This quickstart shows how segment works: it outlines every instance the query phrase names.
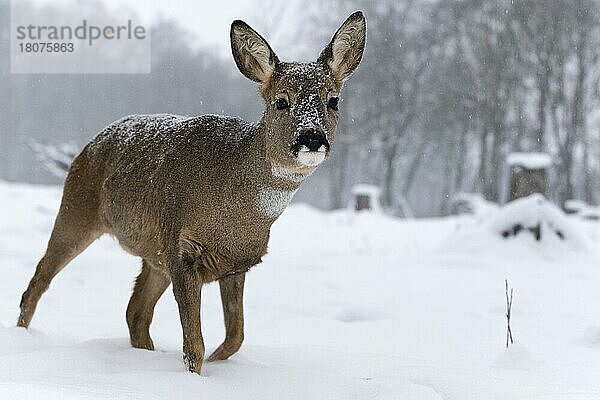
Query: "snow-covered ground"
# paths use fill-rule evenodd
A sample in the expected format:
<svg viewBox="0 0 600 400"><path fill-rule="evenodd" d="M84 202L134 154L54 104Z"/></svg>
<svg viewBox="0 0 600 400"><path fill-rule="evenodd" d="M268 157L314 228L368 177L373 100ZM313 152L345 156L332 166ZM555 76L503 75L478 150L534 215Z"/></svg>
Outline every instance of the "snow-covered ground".
<svg viewBox="0 0 600 400"><path fill-rule="evenodd" d="M248 274L246 290L246 340L241 350L228 361L204 364L202 377L185 372L181 356L181 331L173 295L168 290L157 306L152 332L157 351L136 350L129 347L124 312L140 262L120 249L112 238L102 238L67 267L58 277L42 299L29 331L15 327L20 297L45 246L60 199L60 188L0 183L0 399L411 399L478 400L494 399L579 400L600 398L600 223L569 219L579 236L575 247L570 239L536 242L529 233L503 240L492 228L495 224L464 217L418 220L398 220L376 215L355 215L345 211L326 213L299 204L289 208L273 228L269 256ZM202 318L207 354L221 342L224 332L217 284L204 288ZM515 290L512 323L515 344L505 349L505 277Z"/></svg>

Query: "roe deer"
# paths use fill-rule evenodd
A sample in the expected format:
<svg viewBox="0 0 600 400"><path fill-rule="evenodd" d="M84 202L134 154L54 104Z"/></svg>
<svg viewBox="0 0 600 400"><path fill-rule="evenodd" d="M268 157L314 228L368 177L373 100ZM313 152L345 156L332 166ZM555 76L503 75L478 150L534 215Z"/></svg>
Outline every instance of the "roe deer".
<svg viewBox="0 0 600 400"><path fill-rule="evenodd" d="M52 279L76 256L104 233L114 235L125 250L142 258L142 270L136 281L126 313L132 347L151 350L155 347L149 333L155 305L171 282L179 310L183 334L183 357L188 371L200 373L205 350L200 323L200 292L203 284L219 280L226 332L224 341L208 359L222 361L238 351L243 340L243 294L245 273L266 254L271 225L283 211L300 185L329 154L338 121L338 97L343 84L361 61L366 39L366 23L363 14L357 10L344 22L315 63L280 62L266 40L241 20L232 22L230 34L233 57L240 71L257 84L266 107L260 122L249 123L237 118L208 115L193 117L165 115L128 116L113 123L100 132L73 161L65 181L62 201L46 251L22 297L18 326L28 327L40 297L48 288Z"/></svg>

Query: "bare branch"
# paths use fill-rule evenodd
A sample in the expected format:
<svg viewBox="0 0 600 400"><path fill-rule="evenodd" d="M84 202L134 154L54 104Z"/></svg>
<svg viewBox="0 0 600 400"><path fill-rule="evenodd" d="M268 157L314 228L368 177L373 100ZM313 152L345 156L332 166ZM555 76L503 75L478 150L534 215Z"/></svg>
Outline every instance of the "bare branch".
<svg viewBox="0 0 600 400"><path fill-rule="evenodd" d="M506 306L507 311L505 315L507 320L506 346L508 349L510 341L510 345L514 343L512 333L510 322L511 324L511 316L513 297L513 290L511 287L509 295L509 286L508 281L509 280L505 279L505 284Z"/></svg>

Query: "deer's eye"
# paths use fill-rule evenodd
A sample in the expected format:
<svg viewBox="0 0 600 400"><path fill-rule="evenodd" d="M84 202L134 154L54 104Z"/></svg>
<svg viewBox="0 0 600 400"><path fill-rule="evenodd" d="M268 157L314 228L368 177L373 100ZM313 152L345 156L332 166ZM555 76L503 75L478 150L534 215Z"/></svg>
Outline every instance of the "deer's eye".
<svg viewBox="0 0 600 400"><path fill-rule="evenodd" d="M288 100L284 98L277 98L274 103L277 110L282 110L286 109L290 107Z"/></svg>
<svg viewBox="0 0 600 400"><path fill-rule="evenodd" d="M338 109L339 97L333 96L334 97L330 97L328 101L328 107L333 110L337 111Z"/></svg>

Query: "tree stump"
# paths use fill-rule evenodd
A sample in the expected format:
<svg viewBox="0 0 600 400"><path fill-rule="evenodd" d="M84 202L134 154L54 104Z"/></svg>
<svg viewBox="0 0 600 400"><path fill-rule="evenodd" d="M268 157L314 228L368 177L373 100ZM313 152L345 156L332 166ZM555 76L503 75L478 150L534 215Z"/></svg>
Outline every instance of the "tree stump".
<svg viewBox="0 0 600 400"><path fill-rule="evenodd" d="M579 214L583 212L588 206L586 203L580 200L574 199L568 199L570 200L566 200L563 206L564 211L568 214Z"/></svg>
<svg viewBox="0 0 600 400"><path fill-rule="evenodd" d="M356 211L366 210L370 210L372 208L371 205L371 197L365 194L359 194L355 196L356 201L355 208Z"/></svg>
<svg viewBox="0 0 600 400"><path fill-rule="evenodd" d="M548 171L553 162L547 153L513 153L508 156L507 162L510 168L510 184L509 188L508 201L529 196L535 193L539 193L547 197L548 185Z"/></svg>
<svg viewBox="0 0 600 400"><path fill-rule="evenodd" d="M376 186L364 184L360 184L352 187L351 193L350 208L357 212L364 211L370 211L379 212L381 211L380 198L380 189Z"/></svg>
<svg viewBox="0 0 600 400"><path fill-rule="evenodd" d="M494 231L499 233L503 238L508 239L522 234L531 234L536 241L552 240L554 237L560 241L568 240L577 240L576 229L571 228L571 223L562 210L557 207L540 194L533 194L533 195L510 202L504 205L494 216L490 225ZM569 239L566 235L570 235Z"/></svg>

